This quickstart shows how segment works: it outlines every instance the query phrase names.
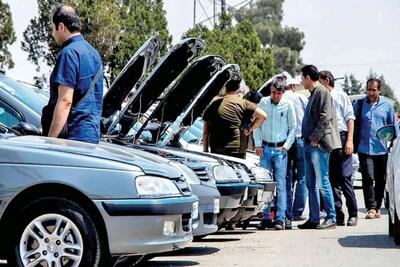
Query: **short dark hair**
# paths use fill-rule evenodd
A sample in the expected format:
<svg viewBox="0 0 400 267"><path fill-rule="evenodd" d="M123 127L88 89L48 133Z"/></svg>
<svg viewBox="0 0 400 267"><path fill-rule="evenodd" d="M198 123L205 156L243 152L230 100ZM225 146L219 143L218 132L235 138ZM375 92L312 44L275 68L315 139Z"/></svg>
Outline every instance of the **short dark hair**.
<svg viewBox="0 0 400 267"><path fill-rule="evenodd" d="M250 91L246 97L250 102L258 104L263 96L260 92L254 91L251 92Z"/></svg>
<svg viewBox="0 0 400 267"><path fill-rule="evenodd" d="M278 91L285 91L287 89L286 78L286 77L282 75L278 75L280 76L277 76L272 80L271 85L272 86L271 89L274 88Z"/></svg>
<svg viewBox="0 0 400 267"><path fill-rule="evenodd" d="M58 29L59 23L63 23L70 32L80 32L81 30L81 25L79 16L72 7L64 5L59 5L53 10L52 15L52 21L54 24L56 28L57 31Z"/></svg>
<svg viewBox="0 0 400 267"><path fill-rule="evenodd" d="M319 73L317 67L313 65L306 65L302 67L301 71L303 76L306 77L308 75L311 79L313 81L318 81L319 77Z"/></svg>
<svg viewBox="0 0 400 267"><path fill-rule="evenodd" d="M323 79L324 80L328 79L329 80L328 84L330 85L328 86L334 87L335 83L335 79L333 75L330 71L326 70L324 70L319 72L319 78Z"/></svg>
<svg viewBox="0 0 400 267"><path fill-rule="evenodd" d="M239 89L241 81L241 78L239 77L235 77L233 78L227 82L225 86L226 92L233 92Z"/></svg>
<svg viewBox="0 0 400 267"><path fill-rule="evenodd" d="M372 78L368 79L366 84L368 89L368 84L371 82L377 82L378 86L378 90L380 91L382 82L381 81L380 79L376 78Z"/></svg>

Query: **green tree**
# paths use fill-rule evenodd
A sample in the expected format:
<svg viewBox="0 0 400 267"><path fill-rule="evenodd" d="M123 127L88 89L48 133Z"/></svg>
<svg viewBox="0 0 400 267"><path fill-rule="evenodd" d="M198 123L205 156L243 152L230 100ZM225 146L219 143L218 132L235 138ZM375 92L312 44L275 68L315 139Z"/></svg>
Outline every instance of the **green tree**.
<svg viewBox="0 0 400 267"><path fill-rule="evenodd" d="M38 16L33 18L24 33L24 39L22 43L22 49L28 53L28 59L36 65L38 73L40 70L40 64L43 62L50 67L54 66L60 48L56 44L53 39L51 33L51 12L59 3L67 3L75 7L81 17L82 33L89 42L99 51L106 71L111 78L125 65L127 61L146 39L155 34L159 34L165 43L165 48L170 42L171 38L168 33L164 9L162 0L51 0L38 0ZM40 74L35 78L36 84L43 85L45 75Z"/></svg>
<svg viewBox="0 0 400 267"><path fill-rule="evenodd" d="M5 67L10 68L14 68L14 63L12 59L11 55L8 49L8 46L15 42L16 38L15 33L13 28L13 24L11 11L9 5L0 0L0 69L3 69Z"/></svg>
<svg viewBox="0 0 400 267"><path fill-rule="evenodd" d="M381 80L381 90L380 95L385 96L395 101L395 106L394 104L395 111L398 111L400 109L400 105L399 102L394 93L394 91L391 87L386 81L383 74L381 74L379 75L371 70L370 71L370 72L368 76L367 75L367 80L371 78L377 78Z"/></svg>
<svg viewBox="0 0 400 267"><path fill-rule="evenodd" d="M247 8L246 8L236 13L235 17L239 21L246 19L250 20L253 24L263 44L271 46L274 54L276 72L287 71L293 75L297 74L303 64L300 57L300 53L305 44L304 37L304 33L293 27L282 27L281 23L283 18L283 9L282 7L284 0L258 0Z"/></svg>
<svg viewBox="0 0 400 267"><path fill-rule="evenodd" d="M265 48L262 44L251 22L247 20L243 20L232 27L231 18L224 13L220 19L220 24L213 29L208 29L207 27L199 25L191 29L183 35L184 38L189 37L198 37L206 41L206 48L202 54L215 54L220 55L225 58L228 63L235 63L239 65L241 70L241 74L244 78L248 86L253 90L257 89L270 77L274 74L274 62L271 49Z"/></svg>
<svg viewBox="0 0 400 267"><path fill-rule="evenodd" d="M349 95L353 95L365 93L365 91L362 87L362 82L356 79L355 75L353 74L349 74L351 75L345 75L344 81L342 85L343 89L343 91Z"/></svg>

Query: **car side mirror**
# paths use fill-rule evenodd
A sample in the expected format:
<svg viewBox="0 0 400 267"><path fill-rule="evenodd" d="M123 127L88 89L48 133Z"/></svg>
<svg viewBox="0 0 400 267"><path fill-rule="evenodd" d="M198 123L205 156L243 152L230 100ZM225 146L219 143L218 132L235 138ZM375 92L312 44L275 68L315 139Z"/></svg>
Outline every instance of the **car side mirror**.
<svg viewBox="0 0 400 267"><path fill-rule="evenodd" d="M10 128L20 133L22 135L42 135L42 133L41 129L30 123L25 122L21 122Z"/></svg>
<svg viewBox="0 0 400 267"><path fill-rule="evenodd" d="M381 128L377 131L377 137L381 140L388 142L390 142L394 140L396 136L396 130L394 126L395 125L389 125Z"/></svg>

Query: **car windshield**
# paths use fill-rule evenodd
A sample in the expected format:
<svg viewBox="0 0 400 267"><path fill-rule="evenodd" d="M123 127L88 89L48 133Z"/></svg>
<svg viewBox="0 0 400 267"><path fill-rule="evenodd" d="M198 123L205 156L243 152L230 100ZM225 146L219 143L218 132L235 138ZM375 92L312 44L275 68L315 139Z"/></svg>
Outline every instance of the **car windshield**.
<svg viewBox="0 0 400 267"><path fill-rule="evenodd" d="M43 107L48 103L48 98L44 95L38 92L38 88L10 79L6 77L2 77L0 80L0 87L34 110L36 113L41 114Z"/></svg>

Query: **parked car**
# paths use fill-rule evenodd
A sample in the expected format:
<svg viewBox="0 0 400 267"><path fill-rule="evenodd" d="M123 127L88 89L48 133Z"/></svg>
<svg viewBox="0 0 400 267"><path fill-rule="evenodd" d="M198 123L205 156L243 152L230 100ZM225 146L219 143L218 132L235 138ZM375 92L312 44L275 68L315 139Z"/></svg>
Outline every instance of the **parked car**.
<svg viewBox="0 0 400 267"><path fill-rule="evenodd" d="M6 257L10 266L106 266L110 256L131 255L170 251L185 247L192 239L191 220L193 214L197 213L198 199L192 193L189 186L178 170L168 164L166 160L151 154L106 143L96 145L74 141L36 136L10 137L12 130L4 131L5 127L0 127L1 136L0 145L0 204L0 233L2 240L0 247L0 257Z"/></svg>
<svg viewBox="0 0 400 267"><path fill-rule="evenodd" d="M187 92L198 91L216 72L220 70L225 63L221 57L215 56L204 56L194 61L180 76L180 77L169 90L166 89L170 83L165 81L171 81L178 76L178 72L167 72L161 68L151 73L147 79L154 81L158 81L157 90L153 88L154 84L143 84L141 90L142 94L147 94L147 90L154 93L151 98L136 98L136 101L131 101L129 105L133 107L139 106L136 102L140 101L142 109L142 117L136 116L131 116L131 108L127 107L116 120L131 117L125 120L114 121L115 129L108 130L111 136L105 136L105 140L123 145L145 150L150 152L157 153L172 160L182 163L195 172L200 180L202 185L207 185L210 189L212 184L214 189L218 188L221 198L219 203L218 224L220 226L231 218L236 214L238 208L243 201L247 188L247 184L237 177L233 169L229 166L222 165L216 160L205 157L201 157L194 155L188 151L173 149L158 143L158 132L161 131L160 124L153 123L154 120L161 121L168 121L176 119L178 107L184 108L187 102L182 101L183 97L187 97ZM208 210L204 209L200 206L200 218L205 218L205 214L213 215L211 220L200 220L199 226L194 229L194 236L205 236L204 230L210 231L211 227L203 228L213 221L217 213L211 213L209 209L213 204L212 199L209 199ZM193 162L201 163L206 166L201 169L194 168ZM166 69L175 68L175 64L171 61L167 61L163 64L172 65L168 68L162 66ZM131 141L138 142L142 145L133 145ZM127 127L131 127L129 131L122 130ZM149 133L149 128L152 128L153 134ZM172 101L179 97L180 101ZM200 199L203 199L202 195L198 195ZM187 87L189 82L191 90ZM146 113L146 107L149 107ZM161 115L162 119L158 120ZM182 93L177 95L178 92Z"/></svg>
<svg viewBox="0 0 400 267"><path fill-rule="evenodd" d="M400 136L398 126L391 125L380 128L377 132L378 138L387 142L391 142L390 151L388 158L387 165L387 175L386 186L387 196L389 215L389 228L389 235L394 238L396 245L400 245L400 169L397 164L400 160Z"/></svg>

